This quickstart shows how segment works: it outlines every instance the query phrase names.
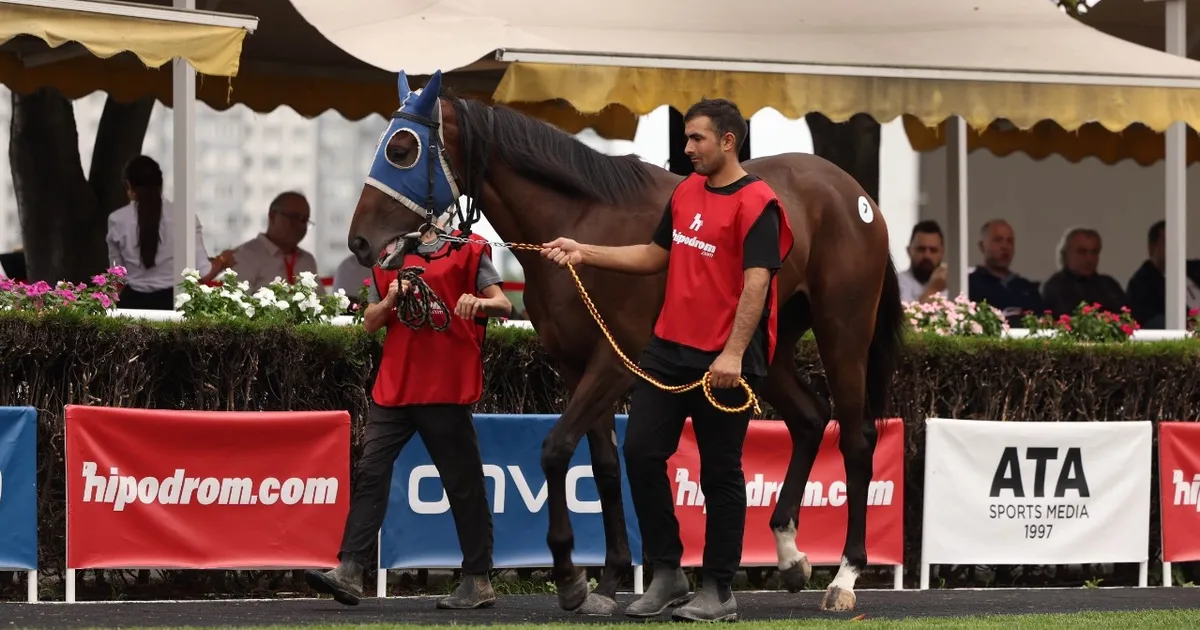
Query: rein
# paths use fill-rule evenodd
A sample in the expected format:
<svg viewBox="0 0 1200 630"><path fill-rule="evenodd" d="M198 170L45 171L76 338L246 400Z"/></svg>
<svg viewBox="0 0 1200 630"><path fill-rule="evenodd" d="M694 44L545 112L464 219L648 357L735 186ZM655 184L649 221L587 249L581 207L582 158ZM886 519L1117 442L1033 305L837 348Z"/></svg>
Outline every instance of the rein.
<svg viewBox="0 0 1200 630"><path fill-rule="evenodd" d="M416 330L426 325L438 332L442 332L449 328L451 320L451 314L446 305L420 276L424 273L425 268L416 266L403 268L398 275L397 281L407 280L410 284L410 291L398 297L396 308L399 321L411 329ZM432 315L438 309L446 315L445 322L440 326L434 322ZM413 295L419 289L420 296Z"/></svg>
<svg viewBox="0 0 1200 630"><path fill-rule="evenodd" d="M661 390L673 393L683 393L701 387L709 403L718 410L729 413L738 413L746 410L753 406L755 413L762 413L756 396L744 378L739 378L739 384L747 396L746 402L737 407L724 406L716 400L712 393L710 383L711 373L706 372L702 378L689 384L672 386L661 383L645 372L622 351L601 316L586 290L573 265L569 261L567 267L588 310L618 356L630 371ZM481 245L485 244L495 247L531 251L540 251L547 248L540 245L517 243L474 241L470 239L442 233L441 238L465 244L475 243ZM418 305L413 300L414 319L429 320L427 311L422 317L417 309L428 308L428 304ZM423 297L432 294L423 280L417 279L423 286L422 291ZM410 267L403 270L406 272L414 268Z"/></svg>

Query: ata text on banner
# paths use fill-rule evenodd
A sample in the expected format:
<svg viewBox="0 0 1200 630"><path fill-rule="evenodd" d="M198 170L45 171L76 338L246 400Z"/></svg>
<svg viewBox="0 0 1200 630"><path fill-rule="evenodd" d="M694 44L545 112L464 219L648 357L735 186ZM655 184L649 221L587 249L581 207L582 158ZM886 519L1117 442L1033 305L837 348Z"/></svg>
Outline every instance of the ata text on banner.
<svg viewBox="0 0 1200 630"><path fill-rule="evenodd" d="M0 407L0 569L37 570L37 489L36 470L37 448L37 413L33 407Z"/></svg>
<svg viewBox="0 0 1200 630"><path fill-rule="evenodd" d="M1200 560L1200 500L1200 422L1159 422L1159 471L1163 558L1163 562L1183 562Z"/></svg>
<svg viewBox="0 0 1200 630"><path fill-rule="evenodd" d="M751 420L743 448L743 467L747 489L747 512L741 566L775 565L778 561L775 541L769 523L782 489L792 451L791 437L783 421ZM846 478L839 446L840 425L835 420L826 425L817 457L805 486L799 517L796 542L812 564L839 564L844 547L847 527ZM873 459L873 476L868 489L867 526L867 555L869 563L875 565L903 565L904 459L904 425L900 418L877 421L878 440ZM706 520L706 503L699 484L700 466L695 436L690 417L686 422L678 450L667 462L684 551L682 566L702 566Z"/></svg>
<svg viewBox="0 0 1200 630"><path fill-rule="evenodd" d="M548 491L541 465L542 443L559 416L547 414L532 415L474 414L494 531L493 565L497 568L545 567L554 564L545 539L548 531ZM463 558L446 492L424 444L415 435L394 464L387 511L381 530L379 567L387 569L428 568L460 568ZM603 518L591 464L588 436L580 441L569 465L566 481L567 502L575 541L572 558L580 566L603 566L606 554ZM641 541L626 474L621 474L623 509L631 556L635 565L641 564ZM617 415L614 439L619 449L624 440L627 415Z"/></svg>
<svg viewBox="0 0 1200 630"><path fill-rule="evenodd" d="M71 405L65 411L67 502L67 568L318 568L335 566L349 495L350 416L346 411L258 412L216 412L136 409Z"/></svg>
<svg viewBox="0 0 1200 630"><path fill-rule="evenodd" d="M928 418L926 425L925 484L921 564L1012 564L1142 563L1148 560L1152 427L1150 422L1009 422Z"/></svg>

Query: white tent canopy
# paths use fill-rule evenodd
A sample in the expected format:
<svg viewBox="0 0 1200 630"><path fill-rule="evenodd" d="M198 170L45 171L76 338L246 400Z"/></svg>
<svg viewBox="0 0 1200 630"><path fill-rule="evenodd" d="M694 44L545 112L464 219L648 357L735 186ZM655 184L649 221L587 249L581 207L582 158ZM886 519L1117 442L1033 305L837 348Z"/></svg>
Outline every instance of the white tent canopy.
<svg viewBox="0 0 1200 630"><path fill-rule="evenodd" d="M982 130L995 120L1006 120L1021 130L1049 118L1070 132L1092 121L1115 133L1136 122L1167 135L1167 326L1182 328L1184 284L1184 128L1200 128L1200 63L1186 58L1185 0L1167 0L1167 51L1158 51L1113 37L1068 17L1050 0L888 0L761 0L745 11L711 0L612 0L600 4L541 0L437 0L421 2L378 0L292 0L298 12L330 41L357 58L376 67L416 75L452 70L489 58L509 64L493 98L502 104L564 99L581 112L592 113L615 103L643 115L665 104L682 109L702 96L722 94L735 99L747 117L768 106L793 119L815 110L838 122L863 111L882 123L908 113L932 128L945 120L950 173L947 257L957 268L950 281L950 291L966 291L966 230L966 125Z"/></svg>
<svg viewBox="0 0 1200 630"><path fill-rule="evenodd" d="M756 68L780 72L942 79L1200 87L1200 63L1162 53L1106 35L1065 16L1049 0L974 0L966 3L941 0L761 0L751 10L732 12L728 4L711 0L611 0L599 4L536 0L445 0L429 2L398 2L386 0L292 0L301 15L343 50L376 67L417 75L463 67L499 50L499 60L529 60L726 70Z"/></svg>

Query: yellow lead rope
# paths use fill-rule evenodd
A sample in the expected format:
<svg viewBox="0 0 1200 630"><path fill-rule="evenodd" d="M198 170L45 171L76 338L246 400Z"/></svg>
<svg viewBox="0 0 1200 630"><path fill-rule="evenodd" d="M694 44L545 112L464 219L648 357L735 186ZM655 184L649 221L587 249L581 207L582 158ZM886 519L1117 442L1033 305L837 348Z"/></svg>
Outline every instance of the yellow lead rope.
<svg viewBox="0 0 1200 630"><path fill-rule="evenodd" d="M702 378L690 384L675 386L666 385L654 379L628 358L618 345L589 296L572 263L568 262L567 267L587 308L614 350L630 371L661 390L676 393L683 393L701 386L707 399L716 409L728 413L740 413L753 406L756 414L761 414L761 409L754 393L744 378L739 378L739 384L747 395L747 401L737 408L723 405L715 400L709 382L712 373L706 372ZM488 243L489 245L533 251L540 251L547 248L537 245L518 243ZM444 238L466 243L483 243L444 234Z"/></svg>

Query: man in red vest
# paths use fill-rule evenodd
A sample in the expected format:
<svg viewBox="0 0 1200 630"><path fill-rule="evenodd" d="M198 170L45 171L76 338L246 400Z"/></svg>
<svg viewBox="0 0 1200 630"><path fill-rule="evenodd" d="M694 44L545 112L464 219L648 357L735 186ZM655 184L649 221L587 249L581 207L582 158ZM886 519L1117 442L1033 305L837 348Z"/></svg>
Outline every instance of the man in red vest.
<svg viewBox="0 0 1200 630"><path fill-rule="evenodd" d="M369 333L387 327L381 361L373 388L364 437L337 567L327 572L306 571L308 585L346 605L356 605L362 593L363 569L386 512L394 462L414 433L418 433L441 477L456 524L463 560L463 580L456 592L438 601L438 608L463 609L490 606L496 599L488 574L492 567L493 531L478 440L470 408L481 397L483 380L482 347L487 317L508 317L512 305L501 290L501 278L491 261L491 249L479 235L470 235L473 242L455 250L432 230L414 252L407 255L403 265L425 267L421 278L447 305L454 304L452 314L434 304L431 318L437 326L450 325L441 333L425 325L413 331L399 320L396 310L398 297L415 290L407 280L398 280L398 270L373 269L370 303L364 314L364 327ZM387 287L386 297L380 297L377 287ZM417 254L431 255L429 263Z"/></svg>
<svg viewBox="0 0 1200 630"><path fill-rule="evenodd" d="M743 170L737 156L748 127L736 105L724 99L705 99L691 107L685 115L686 151L696 171L677 186L650 243L620 247L589 246L564 237L546 244L543 255L561 266L584 264L633 274L652 275L667 269L666 298L639 365L653 378L668 385L686 384L710 372L714 398L726 406L740 406L746 395L737 385L741 376L755 389L765 375L774 351L777 312L775 272L792 247L792 233L778 198L765 182ZM627 616L652 617L689 600L689 582L680 567L682 548L666 464L677 448L686 417L692 417L702 467L701 488L706 498L707 514L702 587L693 601L673 611L676 618L701 621L736 620L738 609L730 587L741 560L747 493L740 459L751 411L729 414L712 407L699 387L685 394L668 393L638 378L634 388L623 450L646 557L653 568L653 579L645 595L626 608Z"/></svg>

